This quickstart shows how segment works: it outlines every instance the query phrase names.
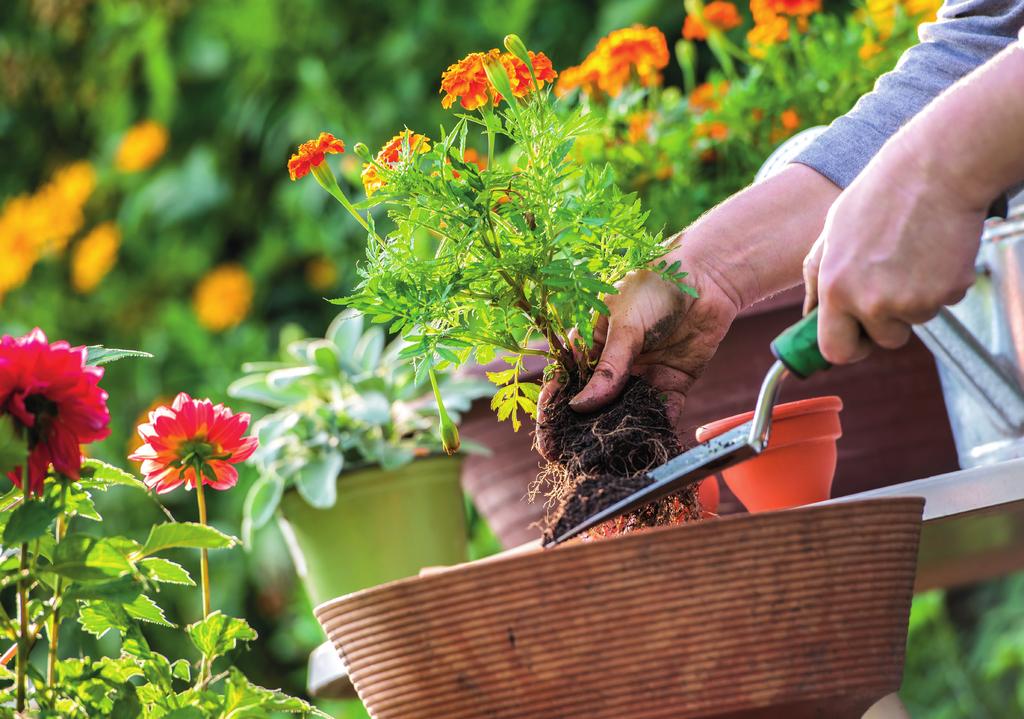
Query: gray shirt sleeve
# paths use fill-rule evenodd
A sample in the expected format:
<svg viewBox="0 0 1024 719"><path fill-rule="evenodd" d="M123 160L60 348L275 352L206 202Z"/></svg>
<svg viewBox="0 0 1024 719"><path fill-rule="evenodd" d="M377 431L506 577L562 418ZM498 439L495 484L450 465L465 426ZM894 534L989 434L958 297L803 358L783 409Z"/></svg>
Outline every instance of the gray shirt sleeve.
<svg viewBox="0 0 1024 719"><path fill-rule="evenodd" d="M940 11L937 22L922 25L919 33L921 42L905 52L894 70L880 77L872 91L861 98L847 114L836 119L822 135L796 158L795 162L809 166L843 188L851 183L890 136L944 90L1011 44L1024 27L1024 0L947 0Z"/></svg>

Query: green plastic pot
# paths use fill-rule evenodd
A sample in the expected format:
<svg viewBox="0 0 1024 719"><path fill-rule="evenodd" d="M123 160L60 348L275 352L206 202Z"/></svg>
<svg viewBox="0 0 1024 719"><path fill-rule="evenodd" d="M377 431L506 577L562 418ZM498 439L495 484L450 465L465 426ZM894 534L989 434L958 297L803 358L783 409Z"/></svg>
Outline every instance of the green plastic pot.
<svg viewBox="0 0 1024 719"><path fill-rule="evenodd" d="M292 488L282 497L280 522L298 573L315 605L352 592L404 577L416 575L423 567L456 564L467 560L467 530L460 479L461 458L434 457L419 460L392 472L374 468L342 473L337 480L337 503L330 509L317 509L311 506Z"/></svg>

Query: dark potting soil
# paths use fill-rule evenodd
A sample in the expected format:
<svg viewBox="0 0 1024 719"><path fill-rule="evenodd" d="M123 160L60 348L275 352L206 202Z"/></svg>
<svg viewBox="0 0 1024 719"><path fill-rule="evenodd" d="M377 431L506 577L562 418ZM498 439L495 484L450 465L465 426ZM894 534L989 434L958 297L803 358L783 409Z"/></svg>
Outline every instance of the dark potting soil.
<svg viewBox="0 0 1024 719"><path fill-rule="evenodd" d="M545 524L545 541L561 534L585 519L649 484L646 473L679 453L681 448L667 416L664 403L657 390L641 378L631 377L617 401L598 412L588 414L576 413L567 403L583 387L583 382L570 380L547 407L541 429L545 433L548 462L538 478L537 490L547 495L549 509ZM655 502L617 521L596 534L619 533L633 529L671 524L700 518L700 511L695 486Z"/></svg>

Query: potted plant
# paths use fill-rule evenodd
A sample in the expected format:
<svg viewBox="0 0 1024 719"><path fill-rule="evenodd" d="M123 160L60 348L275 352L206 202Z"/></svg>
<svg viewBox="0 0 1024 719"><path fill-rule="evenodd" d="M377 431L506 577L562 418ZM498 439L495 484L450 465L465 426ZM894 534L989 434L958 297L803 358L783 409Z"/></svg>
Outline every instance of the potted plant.
<svg viewBox="0 0 1024 719"><path fill-rule="evenodd" d="M245 375L231 385L228 393L273 409L254 425L262 446L251 458L260 476L245 499L245 533L265 525L280 508L281 522L295 565L314 603L418 572L423 567L466 560L466 528L459 479L461 460L437 455L441 432L436 417L440 406L446 407L451 422L488 388L486 382L418 372L407 357L409 344L399 338L387 345L383 328L365 325L362 315L347 310L334 319L323 338L285 340L279 361L246 364Z"/></svg>
<svg viewBox="0 0 1024 719"><path fill-rule="evenodd" d="M633 378L618 402L591 416L570 411L567 399L590 378L594 314L608 312L604 299L629 272L651 271L693 296L682 267L659 260L667 248L661 235L646 229L647 216L636 197L618 188L609 169L580 163L573 152L576 140L590 130L591 120L582 110L562 106L553 98L550 84L557 76L545 54L528 51L517 36L506 37L506 51L473 52L442 74L443 106L461 106L452 128L435 141L406 128L374 156L359 144L367 200L356 207L340 187L325 157L345 151L342 141L326 133L302 145L288 164L293 180L310 174L366 228L369 244L357 290L341 302L402 333L409 345L403 352L424 376L474 360L485 364L500 356L507 368L487 375L497 387L491 402L499 417L518 429L524 416L535 416L541 385L519 379L527 356L541 356L547 361L546 377L557 377L566 388L549 407L544 422L552 443L539 483L553 509L549 523L561 514L570 497L582 493L592 506L607 504L647 483L646 472L681 450L658 392L643 379ZM619 82L657 83L669 56L664 36L655 28L634 28L619 39L622 52L608 52ZM672 522L701 515L694 489L639 510L626 528ZM471 130L487 148L485 169L467 159ZM363 207L385 207L393 229L382 235Z"/></svg>

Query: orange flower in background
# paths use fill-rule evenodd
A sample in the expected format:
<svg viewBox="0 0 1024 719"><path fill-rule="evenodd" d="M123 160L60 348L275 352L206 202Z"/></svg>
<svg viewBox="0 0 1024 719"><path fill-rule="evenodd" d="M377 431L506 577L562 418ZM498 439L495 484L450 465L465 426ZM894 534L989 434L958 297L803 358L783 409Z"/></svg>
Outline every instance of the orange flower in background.
<svg viewBox="0 0 1024 719"><path fill-rule="evenodd" d="M708 26L723 31L727 31L742 25L742 19L737 8L733 3L720 0L715 0L705 5L703 13L703 19L692 14L687 15L684 23L682 35L686 40L706 40L708 35Z"/></svg>
<svg viewBox="0 0 1024 719"><path fill-rule="evenodd" d="M795 131L800 127L801 121L799 115L794 108L788 108L780 114L780 122L783 128L790 131Z"/></svg>
<svg viewBox="0 0 1024 719"><path fill-rule="evenodd" d="M293 154L287 164L290 179L294 181L303 177L324 161L327 154L339 154L345 151L344 143L327 132L321 132L318 138L302 143L299 147L297 153Z"/></svg>
<svg viewBox="0 0 1024 719"><path fill-rule="evenodd" d="M883 52L884 48L882 45L876 42L868 40L858 49L858 56L860 59L865 61Z"/></svg>
<svg viewBox="0 0 1024 719"><path fill-rule="evenodd" d="M629 116L627 136L630 142L634 144L641 142L650 142L652 133L651 132L656 114L652 111L638 111Z"/></svg>
<svg viewBox="0 0 1024 719"><path fill-rule="evenodd" d="M582 65L567 68L562 71L555 88L555 93L560 97L575 89L580 89L585 95L592 95L598 91L598 81L600 73L596 63L585 61Z"/></svg>
<svg viewBox="0 0 1024 719"><path fill-rule="evenodd" d="M37 211L36 205L28 195L14 197L6 201L0 214L0 293L0 297L19 287L26 282L40 254L36 233L44 226L45 214Z"/></svg>
<svg viewBox="0 0 1024 719"><path fill-rule="evenodd" d="M789 39L789 23L786 18L779 16L773 16L772 18L757 24L748 32L747 38L750 54L757 58L763 59L767 53L767 48Z"/></svg>
<svg viewBox="0 0 1024 719"><path fill-rule="evenodd" d="M233 465L248 459L258 446L258 438L244 436L249 427L250 417L247 413L236 414L222 404L213 404L209 399L197 400L183 392L178 395L170 406L161 406L149 413L149 422L139 425L138 431L143 443L128 459L140 462L145 484L159 494L166 493L184 484L189 489L194 489L199 482L218 490L226 490L237 483L238 474Z"/></svg>
<svg viewBox="0 0 1024 719"><path fill-rule="evenodd" d="M729 135L729 129L727 125L721 121L701 122L695 128L695 138L707 138L713 141L720 142L726 140Z"/></svg>
<svg viewBox="0 0 1024 719"><path fill-rule="evenodd" d="M338 273L336 267L329 259L321 256L310 259L306 264L304 270L305 279L308 286L316 291L325 291L336 286L338 278Z"/></svg>
<svg viewBox="0 0 1024 719"><path fill-rule="evenodd" d="M254 291L253 283L247 272L239 265L230 263L221 265L208 273L196 286L193 296L193 308L201 325L210 331L219 332L239 324L247 315L251 307Z"/></svg>
<svg viewBox="0 0 1024 719"><path fill-rule="evenodd" d="M151 120L146 120L135 125L126 131L117 149L115 156L115 167L122 172L135 172L147 169L153 165L165 152L169 137L167 129L159 123Z"/></svg>
<svg viewBox="0 0 1024 719"><path fill-rule="evenodd" d="M486 53L478 52L471 53L456 63L451 65L443 72L440 92L445 94L441 101L442 107L448 110L458 98L462 108L471 111L484 106L489 102L496 101L484 68L484 57L500 58L501 53L495 48Z"/></svg>
<svg viewBox="0 0 1024 719"><path fill-rule="evenodd" d="M727 93L729 89L729 82L724 80L717 83L706 82L699 85L690 93L688 100L691 110L695 112L701 112L709 110L717 110L720 106L720 101Z"/></svg>
<svg viewBox="0 0 1024 719"><path fill-rule="evenodd" d="M463 153L463 161L468 164L475 164L479 170L483 171L487 169L487 158L481 155L475 148L467 147Z"/></svg>
<svg viewBox="0 0 1024 719"><path fill-rule="evenodd" d="M914 18L919 22L934 22L937 18L937 13L943 4L942 0L903 0L903 5L906 12L909 16Z"/></svg>
<svg viewBox="0 0 1024 719"><path fill-rule="evenodd" d="M71 257L71 280L73 288L81 294L92 292L115 265L121 240L121 234L115 222L105 222L95 227L75 245Z"/></svg>
<svg viewBox="0 0 1024 719"><path fill-rule="evenodd" d="M96 185L96 171L88 161L78 161L58 169L54 174L50 184L55 192L63 202L80 207L85 205L95 189Z"/></svg>
<svg viewBox="0 0 1024 719"><path fill-rule="evenodd" d="M662 82L661 70L668 65L669 55L666 38L658 28L635 25L631 27L614 31L600 41L594 51L599 59L600 74L598 78L598 87L612 97L618 96L631 78L635 77L642 86L658 85Z"/></svg>
<svg viewBox="0 0 1024 719"><path fill-rule="evenodd" d="M398 164L402 158L406 145L410 154L419 154L429 152L430 148L430 139L424 135L418 134L409 129L406 129L396 135L381 148L376 157L376 163L364 163L361 177L368 198L387 183L380 177L379 166L390 168Z"/></svg>
<svg viewBox="0 0 1024 719"><path fill-rule="evenodd" d="M509 76L513 95L519 98L524 97L534 90L533 80L530 74L529 68L526 63L510 53L506 53L501 56L501 61ZM538 85L542 88L547 83L554 82L557 75L549 58L543 53L536 53L529 51L529 56L533 65Z"/></svg>
<svg viewBox="0 0 1024 719"><path fill-rule="evenodd" d="M755 18L755 22L759 22L758 16L766 11L776 15L783 15L793 17L804 17L822 11L822 0L751 0L751 10Z"/></svg>

